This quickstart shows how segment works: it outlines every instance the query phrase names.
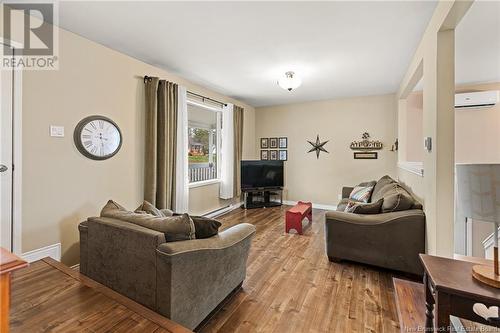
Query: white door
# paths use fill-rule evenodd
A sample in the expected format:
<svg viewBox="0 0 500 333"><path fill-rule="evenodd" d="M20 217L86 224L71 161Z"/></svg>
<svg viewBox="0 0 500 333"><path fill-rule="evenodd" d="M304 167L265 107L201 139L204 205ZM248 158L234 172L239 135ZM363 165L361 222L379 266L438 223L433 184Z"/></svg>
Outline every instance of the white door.
<svg viewBox="0 0 500 333"><path fill-rule="evenodd" d="M13 107L12 103L13 99L13 70L0 70L0 104L1 108L0 123L0 220L1 227L0 232L0 246L12 252L12 229L13 223L12 219L13 189L13 144L12 140L13 136L13 132L12 128L13 122ZM2 49L4 45L0 44Z"/></svg>

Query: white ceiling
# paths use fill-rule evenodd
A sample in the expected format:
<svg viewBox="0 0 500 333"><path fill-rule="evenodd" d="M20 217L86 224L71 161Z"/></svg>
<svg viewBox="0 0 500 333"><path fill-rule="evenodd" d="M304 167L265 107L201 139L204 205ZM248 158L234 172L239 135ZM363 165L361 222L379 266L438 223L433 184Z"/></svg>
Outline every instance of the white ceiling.
<svg viewBox="0 0 500 333"><path fill-rule="evenodd" d="M398 2L181 2L70 2L60 2L58 23L64 28L151 64L161 67L206 87L256 106L283 104L343 97L391 93L396 91L435 7L436 1ZM303 78L303 86L290 93L277 86L276 79L287 70L294 70Z"/></svg>

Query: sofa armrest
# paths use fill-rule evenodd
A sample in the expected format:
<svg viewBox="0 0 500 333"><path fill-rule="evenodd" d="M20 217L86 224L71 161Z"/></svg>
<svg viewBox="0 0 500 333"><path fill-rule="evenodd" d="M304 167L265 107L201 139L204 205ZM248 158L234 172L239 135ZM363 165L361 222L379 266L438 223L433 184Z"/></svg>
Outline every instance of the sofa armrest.
<svg viewBox="0 0 500 333"><path fill-rule="evenodd" d="M355 187L343 187L342 190L342 199L348 199L351 193L354 188Z"/></svg>
<svg viewBox="0 0 500 333"><path fill-rule="evenodd" d="M88 218L87 261L87 268L85 274L89 277L134 300L152 309L156 309L156 252L159 245L165 242L165 234L131 223L116 219L100 217Z"/></svg>
<svg viewBox="0 0 500 333"><path fill-rule="evenodd" d="M79 269L80 273L87 275L88 267L88 223L87 221L83 221L78 225L80 241L80 260Z"/></svg>
<svg viewBox="0 0 500 333"><path fill-rule="evenodd" d="M366 225L371 225L382 224L397 220L406 219L410 220L415 219L425 221L425 215L423 211L419 209L414 209L412 210L408 210L393 212L377 214L358 214L350 213L339 211L330 211L326 213L325 218L327 225L331 223L342 222L353 224Z"/></svg>
<svg viewBox="0 0 500 333"><path fill-rule="evenodd" d="M158 312L190 329L194 329L205 318L236 288L242 283L246 275L246 265L252 238L255 232L255 228L252 224L243 223L225 230L210 238L165 243L160 245L157 250L157 296Z"/></svg>

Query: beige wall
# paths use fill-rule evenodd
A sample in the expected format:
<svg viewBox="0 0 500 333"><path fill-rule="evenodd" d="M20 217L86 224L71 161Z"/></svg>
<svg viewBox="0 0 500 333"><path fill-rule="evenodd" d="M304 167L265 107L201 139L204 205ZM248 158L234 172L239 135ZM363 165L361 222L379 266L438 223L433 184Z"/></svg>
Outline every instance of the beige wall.
<svg viewBox="0 0 500 333"><path fill-rule="evenodd" d="M455 157L456 163L500 163L500 104L494 106L485 108L468 108L455 110ZM409 95L407 99L407 104L406 159L408 161L422 161L424 152L423 145L422 123L423 119L422 93L420 90ZM467 92L472 92L494 90L500 90L500 83L486 83L484 84L464 85L456 88L456 93Z"/></svg>
<svg viewBox="0 0 500 333"><path fill-rule="evenodd" d="M254 109L250 106L194 85L165 71L139 61L66 31L60 29L60 62L58 71L25 71L23 79L23 157L22 248L23 252L60 242L62 243L62 262L72 265L78 262L79 253L77 224L89 216L98 215L102 206L111 198L134 210L143 199L144 119L144 95L142 78L145 74L159 77L184 85L190 90L216 99L241 105L245 108L244 147L244 157L250 158L255 156ZM95 114L106 115L116 121L123 133L123 147L117 155L107 161L92 161L82 156L75 148L72 135L76 124L83 118ZM218 199L218 185L205 188L198 188L190 190L190 211L203 212L217 208L222 204ZM65 127L65 138L49 138L49 125L60 125Z"/></svg>
<svg viewBox="0 0 500 333"><path fill-rule="evenodd" d="M496 104L495 106L487 108L463 109L459 109L455 111L456 136L455 141L456 163L500 163L500 104ZM456 92L466 92L496 90L500 90L500 83L491 83L487 84L470 85L457 87Z"/></svg>
<svg viewBox="0 0 500 333"><path fill-rule="evenodd" d="M288 137L288 160L285 164L285 196L288 201L306 200L317 204L336 205L343 185L351 186L363 181L375 180L386 174L395 175L396 153L389 151L396 137L396 102L394 94L323 101L261 108L256 108L256 144L259 151L259 137ZM379 160L353 160L353 151L348 147L352 141L361 139L361 133L368 131L373 139L380 140L386 145L379 153ZM306 140L315 141L318 133L322 141L329 140L325 147L330 153L322 153L317 160L315 153L306 153L311 147Z"/></svg>
<svg viewBox="0 0 500 333"><path fill-rule="evenodd" d="M407 99L407 111L406 115L407 119L406 146L406 161L415 162L419 162L423 161L424 148L423 141L423 95L421 91L419 92L415 92L409 95Z"/></svg>
<svg viewBox="0 0 500 333"><path fill-rule="evenodd" d="M405 113L406 104L401 101L406 99L418 81L423 77L423 136L432 138L433 148L431 152L424 152L423 159L424 177L409 177L404 170L398 169L398 177L406 177L407 185L413 189L417 188L422 191L426 216L426 229L427 253L432 254L451 257L454 251L454 173L455 156L454 151L455 123L454 100L454 29L471 6L472 1L441 1L437 6L398 90L397 96L399 109L398 114ZM405 134L404 129L399 128L399 135ZM399 160L404 161L405 156L400 156Z"/></svg>

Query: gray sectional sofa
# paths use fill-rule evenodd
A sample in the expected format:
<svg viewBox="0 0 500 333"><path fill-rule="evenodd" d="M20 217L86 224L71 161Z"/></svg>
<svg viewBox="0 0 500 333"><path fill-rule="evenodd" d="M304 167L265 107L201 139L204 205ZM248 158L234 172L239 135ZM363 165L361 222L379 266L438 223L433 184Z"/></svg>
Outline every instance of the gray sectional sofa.
<svg viewBox="0 0 500 333"><path fill-rule="evenodd" d="M343 198L339 203L336 211L326 213L325 223L326 245L327 255L331 261L348 260L377 266L422 276L423 270L418 257L419 253L425 253L425 215L419 202L397 182L388 176L384 176L378 182L359 184L367 186L375 185L369 203L373 204L380 203L380 211L376 213L364 214L358 214L344 211L348 203L352 187L343 188Z"/></svg>
<svg viewBox="0 0 500 333"><path fill-rule="evenodd" d="M130 212L126 221L121 219L105 217L92 217L79 225L80 239L80 271L89 277L132 299L190 329L194 329L234 290L241 286L246 274L246 265L252 238L255 232L255 226L244 223L231 227L210 238L166 242L166 233L145 227L149 223L156 223L159 218L139 216ZM138 219L138 223L134 223L134 219Z"/></svg>

